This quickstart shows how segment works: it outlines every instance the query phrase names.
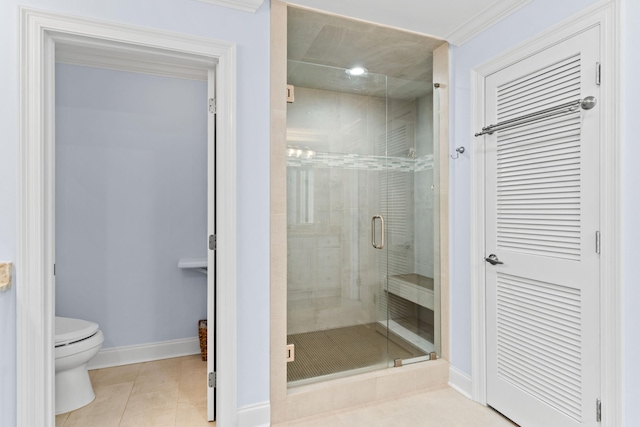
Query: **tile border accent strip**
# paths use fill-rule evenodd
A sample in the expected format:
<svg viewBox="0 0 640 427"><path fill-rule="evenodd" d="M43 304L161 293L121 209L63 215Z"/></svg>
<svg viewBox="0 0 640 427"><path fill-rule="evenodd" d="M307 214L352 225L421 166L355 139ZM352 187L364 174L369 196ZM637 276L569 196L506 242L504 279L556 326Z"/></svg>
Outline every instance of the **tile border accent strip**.
<svg viewBox="0 0 640 427"><path fill-rule="evenodd" d="M352 169L378 171L387 170L411 172L416 172L433 169L433 155L427 155L416 158L404 157L378 156L354 154L332 153L314 153L308 156L303 153L300 157L292 156L287 156L287 167L307 167L330 168Z"/></svg>

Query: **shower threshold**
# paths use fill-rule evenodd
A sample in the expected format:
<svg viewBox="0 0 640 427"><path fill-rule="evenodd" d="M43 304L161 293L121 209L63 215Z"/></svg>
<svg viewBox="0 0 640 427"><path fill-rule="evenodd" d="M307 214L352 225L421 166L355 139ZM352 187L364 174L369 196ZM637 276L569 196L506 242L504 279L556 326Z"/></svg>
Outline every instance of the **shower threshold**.
<svg viewBox="0 0 640 427"><path fill-rule="evenodd" d="M388 328L391 333L390 336L394 335L409 343L427 354L436 351L434 343L431 342L419 335L403 326L394 320L388 320ZM385 328L387 327L387 321L379 321L378 324Z"/></svg>

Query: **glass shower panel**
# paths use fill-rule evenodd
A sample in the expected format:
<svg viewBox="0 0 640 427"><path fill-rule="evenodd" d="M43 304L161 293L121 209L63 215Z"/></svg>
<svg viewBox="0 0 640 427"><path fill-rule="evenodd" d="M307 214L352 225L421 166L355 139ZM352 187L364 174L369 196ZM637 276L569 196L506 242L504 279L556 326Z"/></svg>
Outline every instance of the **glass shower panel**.
<svg viewBox="0 0 640 427"><path fill-rule="evenodd" d="M387 207L388 239L387 290L385 299L388 318L389 340L389 356L396 366L400 358L404 364L436 358L440 352L440 308L438 263L439 235L437 196L438 186L436 181L437 169L434 125L438 116L437 97L430 82L416 82L390 78L388 86L388 182ZM399 343L400 347L395 347L390 343Z"/></svg>

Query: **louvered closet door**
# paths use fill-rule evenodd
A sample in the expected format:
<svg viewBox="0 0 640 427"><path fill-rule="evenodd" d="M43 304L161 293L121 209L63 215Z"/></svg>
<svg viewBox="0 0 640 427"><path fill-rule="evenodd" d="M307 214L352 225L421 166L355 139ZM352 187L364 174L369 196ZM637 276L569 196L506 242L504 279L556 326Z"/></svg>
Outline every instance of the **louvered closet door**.
<svg viewBox="0 0 640 427"><path fill-rule="evenodd" d="M596 401L599 397L599 353L599 256L596 252L596 233L599 228L599 121L600 107L589 110L578 110L485 136L483 141L486 157L486 255L496 254L503 265L486 264L487 306L487 402L523 427L536 426L553 427L596 426ZM599 28L595 27L487 77L485 83L487 124L499 122L586 97L600 95L595 77L596 64L599 60Z"/></svg>

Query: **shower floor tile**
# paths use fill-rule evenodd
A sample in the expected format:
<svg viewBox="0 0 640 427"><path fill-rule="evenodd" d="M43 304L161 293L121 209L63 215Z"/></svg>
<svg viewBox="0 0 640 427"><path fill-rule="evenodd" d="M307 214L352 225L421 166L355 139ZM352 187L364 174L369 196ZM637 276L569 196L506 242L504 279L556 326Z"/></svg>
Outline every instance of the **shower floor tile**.
<svg viewBox="0 0 640 427"><path fill-rule="evenodd" d="M409 344L402 345L387 339L385 334L378 332L377 324L367 324L327 330L288 335L288 344L295 344L295 361L287 364L287 381L292 382L364 368L379 366L387 366L389 354L393 360L397 358L406 359L427 355L423 351Z"/></svg>

